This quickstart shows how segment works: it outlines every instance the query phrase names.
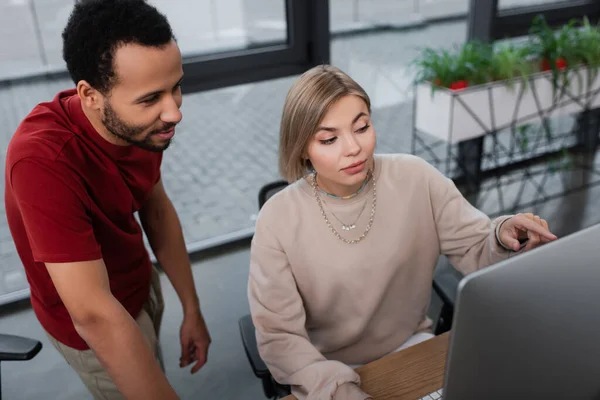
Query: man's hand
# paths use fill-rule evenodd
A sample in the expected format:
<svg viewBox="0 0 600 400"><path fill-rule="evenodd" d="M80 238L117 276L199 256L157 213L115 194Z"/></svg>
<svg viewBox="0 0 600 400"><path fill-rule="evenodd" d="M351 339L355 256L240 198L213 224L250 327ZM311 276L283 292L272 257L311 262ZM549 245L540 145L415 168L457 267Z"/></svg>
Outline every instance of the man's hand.
<svg viewBox="0 0 600 400"><path fill-rule="evenodd" d="M206 363L209 346L211 342L211 338L202 315L199 311L185 315L180 331L181 350L180 367L183 368L196 361L196 363L191 370L191 374L195 373Z"/></svg>
<svg viewBox="0 0 600 400"><path fill-rule="evenodd" d="M557 237L549 231L547 222L536 215L530 213L526 214L518 214L503 222L498 235L500 240L505 246L517 251L521 248L520 240L528 240L524 250L527 251L549 242L557 239Z"/></svg>
<svg viewBox="0 0 600 400"><path fill-rule="evenodd" d="M184 318L180 331L181 350L180 367L182 368L196 362L191 371L193 375L206 363L208 350L211 341L210 336L200 310L189 258L186 248L180 223L175 209L166 192L160 179L156 184L148 201L140 211L140 217L142 224L158 262L170 280L181 302L184 313Z"/></svg>

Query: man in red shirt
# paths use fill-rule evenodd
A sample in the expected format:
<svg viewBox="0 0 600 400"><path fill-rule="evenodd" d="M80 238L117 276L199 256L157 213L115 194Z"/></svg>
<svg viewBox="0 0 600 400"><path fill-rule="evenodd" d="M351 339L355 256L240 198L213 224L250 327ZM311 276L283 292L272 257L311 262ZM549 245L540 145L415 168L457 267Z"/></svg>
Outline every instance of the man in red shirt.
<svg viewBox="0 0 600 400"><path fill-rule="evenodd" d="M76 88L58 94L51 102L39 104L20 124L8 148L5 173L5 200L8 223L31 288L31 303L37 317L54 345L79 375L96 399L177 399L161 368L158 332L162 310L160 288L143 241L144 230L157 259L173 285L182 303L184 317L180 330L182 367L193 364L192 373L198 371L206 361L210 337L201 313L179 220L162 184L160 173L162 153L168 146L182 117L180 107L182 102L181 83L183 75L181 55L167 19L143 0L90 0L76 5L63 32L63 55ZM139 214L141 228L134 215Z"/></svg>

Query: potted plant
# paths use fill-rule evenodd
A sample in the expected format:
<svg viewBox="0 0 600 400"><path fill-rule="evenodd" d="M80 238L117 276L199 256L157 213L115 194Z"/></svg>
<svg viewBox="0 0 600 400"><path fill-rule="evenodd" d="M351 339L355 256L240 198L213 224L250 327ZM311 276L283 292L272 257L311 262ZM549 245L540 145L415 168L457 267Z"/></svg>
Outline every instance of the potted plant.
<svg viewBox="0 0 600 400"><path fill-rule="evenodd" d="M530 41L520 45L513 44L492 46L477 42L469 42L455 51L426 49L412 65L419 68L416 78L415 128L450 142L459 142L518 124L543 121L546 111L555 114L569 114L583 111L590 107L590 101L581 101L587 98L592 99L591 93L600 90L600 81L596 87L585 83L595 82L600 62L600 30L584 22L582 29L573 21L555 33L542 17L537 17L532 25ZM589 68L594 68L590 79L582 79L582 75L590 75ZM600 96L593 97L600 103ZM550 70L544 71L549 64Z"/></svg>
<svg viewBox="0 0 600 400"><path fill-rule="evenodd" d="M526 87L528 77L533 70L531 62L527 58L527 52L524 48L510 44L493 46L478 42L469 42L454 51L426 49L413 65L418 67L416 91L417 100L415 124L418 129L450 142L457 142L479 136L503 126L507 126L514 119L515 105L522 87ZM532 113L536 112L534 99L525 98L522 102L527 104L522 108ZM427 91L432 94L427 97Z"/></svg>
<svg viewBox="0 0 600 400"><path fill-rule="evenodd" d="M471 85L475 85L484 83L489 80L489 74L492 51L491 46L475 41L464 44L461 48L450 50L436 50L429 48L425 49L420 57L411 64L418 69L417 81L431 81L435 86L447 88L454 91L462 90Z"/></svg>
<svg viewBox="0 0 600 400"><path fill-rule="evenodd" d="M456 66L456 58L447 50L442 50L438 51L428 48L423 51L422 56L413 62L413 66L418 67L418 75L417 79L420 81L427 81L433 83L432 88L441 87L460 89L467 87L468 83L465 75L461 75Z"/></svg>
<svg viewBox="0 0 600 400"><path fill-rule="evenodd" d="M600 106L600 98L596 95L600 89L600 82L598 75L600 64L600 31L598 27L592 26L586 17L581 21L571 21L556 33L554 43L549 37L549 28L543 17L538 17L531 30L536 34L538 46L533 45L533 52L547 59L553 56L564 60L568 67L567 69L560 69L560 63L556 62L556 69L551 62L552 79L554 90L552 94L556 96L556 89L561 89L555 102L563 103L572 103L564 94L564 90L569 89L569 95L583 98L586 108L594 108ZM574 104L569 104L566 111L570 112ZM544 40L545 46L540 45L544 36L549 38Z"/></svg>
<svg viewBox="0 0 600 400"><path fill-rule="evenodd" d="M551 71L556 75L554 79L558 79L558 75L559 71L564 71L570 65L576 65L578 61L574 54L573 47L574 40L577 33L574 20L563 26L557 34L547 23L543 15L539 15L534 18L532 26L530 30L530 45L529 50L535 55L539 62L540 70L544 72Z"/></svg>
<svg viewBox="0 0 600 400"><path fill-rule="evenodd" d="M600 100L597 94L600 89L600 78L598 78L598 73L600 69L600 28L592 26L586 16L583 21L581 28L576 31L571 49L573 59L579 64L583 66L582 70L583 74L583 81L588 95L586 101L589 108L594 108L600 106Z"/></svg>
<svg viewBox="0 0 600 400"><path fill-rule="evenodd" d="M586 16L583 20L581 29L577 30L574 36L574 42L572 46L573 50L572 51L573 56L578 63L584 64L596 74L600 65L600 28L592 26Z"/></svg>
<svg viewBox="0 0 600 400"><path fill-rule="evenodd" d="M529 48L521 47L511 44L501 44L495 47L493 54L490 68L492 81L501 81L506 80L509 85L513 84L515 79L519 79L526 84L528 78L535 70L530 58L530 53Z"/></svg>

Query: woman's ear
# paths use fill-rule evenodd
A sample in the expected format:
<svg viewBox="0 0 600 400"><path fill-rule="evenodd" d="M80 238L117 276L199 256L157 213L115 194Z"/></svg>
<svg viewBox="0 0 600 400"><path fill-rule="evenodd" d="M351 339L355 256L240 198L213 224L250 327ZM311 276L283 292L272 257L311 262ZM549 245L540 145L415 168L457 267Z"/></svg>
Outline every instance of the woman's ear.
<svg viewBox="0 0 600 400"><path fill-rule="evenodd" d="M307 170L312 171L314 171L314 168L311 162L307 157L306 159L302 159L304 160L304 164Z"/></svg>

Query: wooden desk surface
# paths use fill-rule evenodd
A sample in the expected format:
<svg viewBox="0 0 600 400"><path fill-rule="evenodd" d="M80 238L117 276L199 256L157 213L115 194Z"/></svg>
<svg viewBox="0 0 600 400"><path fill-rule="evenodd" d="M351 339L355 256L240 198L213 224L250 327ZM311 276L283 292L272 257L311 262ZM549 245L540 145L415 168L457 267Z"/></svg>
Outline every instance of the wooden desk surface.
<svg viewBox="0 0 600 400"><path fill-rule="evenodd" d="M373 396L375 400L385 400L389 399L400 400L416 400L423 396L443 387L446 357L450 336L446 333L436 337L357 368L357 372L361 378L361 388L367 393ZM297 399L290 395L282 400L292 400Z"/></svg>

